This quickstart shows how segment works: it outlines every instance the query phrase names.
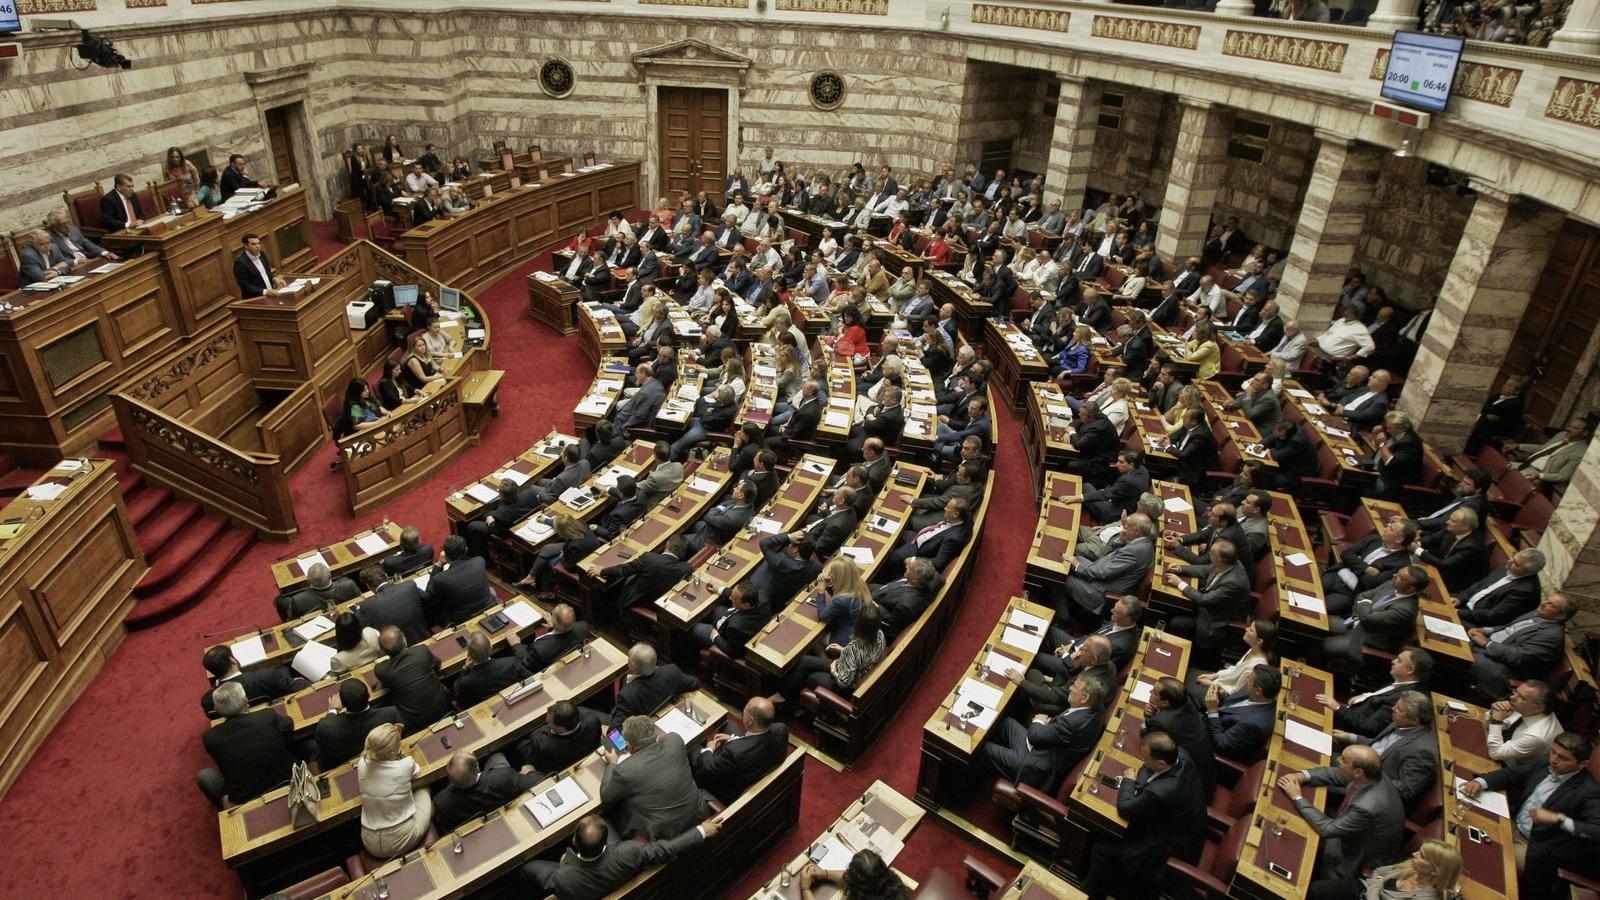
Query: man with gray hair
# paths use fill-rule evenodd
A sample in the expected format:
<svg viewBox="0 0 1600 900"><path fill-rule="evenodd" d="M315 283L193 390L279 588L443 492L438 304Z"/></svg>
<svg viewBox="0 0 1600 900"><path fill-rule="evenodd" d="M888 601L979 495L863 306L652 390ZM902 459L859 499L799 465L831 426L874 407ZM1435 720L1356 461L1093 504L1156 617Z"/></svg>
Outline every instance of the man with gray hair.
<svg viewBox="0 0 1600 900"><path fill-rule="evenodd" d="M75 265L95 257L111 260L119 259L118 255L105 249L83 235L82 231L72 223L64 210L58 209L50 211L44 222L56 250L63 258Z"/></svg>
<svg viewBox="0 0 1600 900"><path fill-rule="evenodd" d="M1542 597L1538 573L1544 568L1546 560L1543 552L1535 548L1526 548L1513 555L1505 564L1455 594L1451 601L1458 607L1458 617L1463 625L1469 627L1490 627L1503 625L1535 608Z"/></svg>
<svg viewBox="0 0 1600 900"><path fill-rule="evenodd" d="M1432 726L1434 711L1429 695L1409 689L1398 696L1392 704L1390 725L1371 738L1342 731L1333 732L1334 741L1349 745L1368 745L1379 755L1383 777L1393 784L1407 807L1437 782L1439 771L1439 754L1436 734ZM1303 772L1309 783L1332 787L1335 793L1341 793L1347 782L1333 776L1328 769Z"/></svg>
<svg viewBox="0 0 1600 900"><path fill-rule="evenodd" d="M649 643L635 643L630 649L628 667L624 683L618 694L611 721L613 728L620 728L629 716L649 716L668 701L683 693L696 690L699 686L697 679L684 673L674 664L658 665L657 652Z"/></svg>
<svg viewBox="0 0 1600 900"><path fill-rule="evenodd" d="M944 584L944 578L930 560L919 556L906 558L904 576L898 580L872 587L872 600L881 607L884 613L882 628L886 640L892 642L901 631L915 621L930 604Z"/></svg>
<svg viewBox="0 0 1600 900"><path fill-rule="evenodd" d="M315 611L332 612L339 604L359 596L360 591L350 578L341 576L335 580L326 564L320 562L312 565L306 573L307 587L292 595L283 595L274 600L283 621L295 619Z"/></svg>
<svg viewBox="0 0 1600 900"><path fill-rule="evenodd" d="M1162 499L1153 493L1145 492L1139 497L1133 512L1123 513L1118 520L1100 526L1092 527L1087 524L1080 525L1078 540L1075 547L1076 556L1081 559L1091 561L1098 559L1108 548L1109 544L1121 534L1124 523L1129 515L1141 512L1153 522L1163 521L1164 509Z"/></svg>
<svg viewBox="0 0 1600 900"><path fill-rule="evenodd" d="M22 243L19 255L20 283L24 285L48 281L71 270L72 262L62 256L53 245L48 233L42 229L35 229L27 233L27 241Z"/></svg>
<svg viewBox="0 0 1600 900"><path fill-rule="evenodd" d="M1079 675L1093 676L1110 690L1117 682L1117 668L1113 660L1113 646L1107 635L1091 634L1078 641L1063 644L1056 649L1065 651L1064 655L1045 654L1038 658L1035 665L1024 674L1015 668L1005 674L1028 699L1034 714L1052 715L1067 708L1069 687Z"/></svg>
<svg viewBox="0 0 1600 900"><path fill-rule="evenodd" d="M1063 625L1072 620L1092 630L1104 623L1107 609L1106 594L1133 594L1153 567L1157 528L1145 513L1135 513L1124 517L1118 537L1110 542L1102 555L1093 560L1080 558L1075 560L1060 595L1055 600L1057 621Z"/></svg>
<svg viewBox="0 0 1600 900"><path fill-rule="evenodd" d="M643 835L655 841L678 835L707 815L707 801L695 782L683 738L672 732L660 738L655 720L648 715L631 715L622 721L620 731L630 756L622 761L615 747L603 742L601 752L606 764L600 787L600 802L623 838Z"/></svg>
<svg viewBox="0 0 1600 900"><path fill-rule="evenodd" d="M289 742L294 728L288 719L269 708L250 712L243 686L231 680L218 686L212 693L212 704L225 721L205 731L202 742L217 766L201 770L196 779L199 787L218 810L226 801L242 804L287 781L296 758Z"/></svg>
<svg viewBox="0 0 1600 900"><path fill-rule="evenodd" d="M523 766L520 771L512 767L503 754L497 753L488 756L481 766L477 758L469 752L461 750L453 754L447 766L448 786L433 797L434 821L439 833L451 832L474 817L505 805L541 781L543 777L530 766Z"/></svg>

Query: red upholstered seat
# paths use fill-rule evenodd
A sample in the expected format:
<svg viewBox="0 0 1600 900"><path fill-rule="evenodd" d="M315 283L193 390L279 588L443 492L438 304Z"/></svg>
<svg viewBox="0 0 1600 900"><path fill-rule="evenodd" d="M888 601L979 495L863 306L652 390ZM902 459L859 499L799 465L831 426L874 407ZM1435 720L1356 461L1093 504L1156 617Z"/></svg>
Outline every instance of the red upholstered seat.
<svg viewBox="0 0 1600 900"><path fill-rule="evenodd" d="M0 248L0 292L9 292L18 288L20 275L19 266L13 255L12 248L8 245Z"/></svg>
<svg viewBox="0 0 1600 900"><path fill-rule="evenodd" d="M76 193L63 192L63 198L70 215L87 237L96 238L106 233L101 224L100 208L99 203L105 191L97 181L92 187Z"/></svg>
<svg viewBox="0 0 1600 900"><path fill-rule="evenodd" d="M334 867L312 876L282 890L281 893L294 900L310 900L329 894L350 881L343 868Z"/></svg>
<svg viewBox="0 0 1600 900"><path fill-rule="evenodd" d="M1230 826L1220 842L1207 841L1198 862L1194 865L1175 858L1167 860L1167 874L1172 877L1169 885L1177 896L1221 899L1230 897L1230 885L1242 852L1251 821L1249 816L1238 819Z"/></svg>
<svg viewBox="0 0 1600 900"><path fill-rule="evenodd" d="M1266 761L1262 760L1248 767L1231 788L1221 784L1216 785L1212 800L1207 810L1207 815L1211 825L1219 836L1227 831L1241 818L1246 818L1254 811L1256 800L1265 776Z"/></svg>

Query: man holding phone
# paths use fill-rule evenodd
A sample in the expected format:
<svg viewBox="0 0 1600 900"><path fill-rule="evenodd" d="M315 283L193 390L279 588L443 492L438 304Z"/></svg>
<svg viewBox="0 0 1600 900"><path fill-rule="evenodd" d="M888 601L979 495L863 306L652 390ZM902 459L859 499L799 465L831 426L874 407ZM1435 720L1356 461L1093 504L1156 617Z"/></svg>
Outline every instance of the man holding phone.
<svg viewBox="0 0 1600 900"><path fill-rule="evenodd" d="M676 836L706 816L707 804L695 782L682 738L674 733L661 737L654 720L650 716L639 715L626 718L618 736L614 730L600 749L607 766L601 782L600 797L602 806L622 837L629 838L641 833L652 840L665 840ZM626 760L621 759L619 750L632 751Z"/></svg>

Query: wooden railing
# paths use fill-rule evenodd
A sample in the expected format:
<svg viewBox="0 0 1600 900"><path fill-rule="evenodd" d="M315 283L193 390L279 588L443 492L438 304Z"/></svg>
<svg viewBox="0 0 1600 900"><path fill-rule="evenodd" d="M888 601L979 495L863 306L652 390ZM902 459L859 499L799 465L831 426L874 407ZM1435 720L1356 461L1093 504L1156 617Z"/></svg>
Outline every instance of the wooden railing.
<svg viewBox="0 0 1600 900"><path fill-rule="evenodd" d="M445 380L423 402L409 404L400 411L341 440L337 443L353 515L361 515L402 495L452 461L470 443L462 393L465 380L471 377L471 359L463 359L462 374Z"/></svg>

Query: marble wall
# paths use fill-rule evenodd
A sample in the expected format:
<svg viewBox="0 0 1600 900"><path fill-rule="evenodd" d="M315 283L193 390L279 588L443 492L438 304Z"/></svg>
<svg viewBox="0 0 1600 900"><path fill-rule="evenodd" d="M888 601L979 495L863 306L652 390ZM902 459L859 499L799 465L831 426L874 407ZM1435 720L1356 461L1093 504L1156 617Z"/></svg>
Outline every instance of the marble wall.
<svg viewBox="0 0 1600 900"><path fill-rule="evenodd" d="M1237 215L1246 233L1256 240L1285 251L1289 248L1316 153L1316 145L1313 130L1303 124L1259 118L1271 126L1270 136L1263 142L1264 157L1258 162L1230 155L1226 162L1226 173L1213 215L1217 221ZM1251 140L1240 127L1239 117L1235 115L1231 141Z"/></svg>
<svg viewBox="0 0 1600 900"><path fill-rule="evenodd" d="M1463 196L1453 187L1437 187L1426 183L1428 164L1420 159L1385 156L1358 249L1356 261L1371 283L1377 285L1402 306L1415 307L1424 296L1438 292L1445 280L1473 205L1471 196Z"/></svg>
<svg viewBox="0 0 1600 900"><path fill-rule="evenodd" d="M1045 108L1056 79L1052 73L1040 70L968 60L965 66L955 152L957 160L976 163L984 157L983 144L990 141L1012 141L1012 156L1009 168L1038 174L1046 171L1055 117L1045 115Z"/></svg>
<svg viewBox="0 0 1600 900"><path fill-rule="evenodd" d="M1106 83L1102 85L1101 114L1118 118L1115 128L1108 124L1097 126L1093 162L1088 181L1089 189L1120 194L1139 191L1146 203L1159 206L1163 198L1179 121L1176 98L1169 94L1147 91L1120 84ZM1121 109L1104 98L1107 93L1121 96Z"/></svg>

